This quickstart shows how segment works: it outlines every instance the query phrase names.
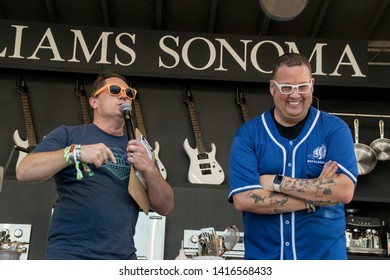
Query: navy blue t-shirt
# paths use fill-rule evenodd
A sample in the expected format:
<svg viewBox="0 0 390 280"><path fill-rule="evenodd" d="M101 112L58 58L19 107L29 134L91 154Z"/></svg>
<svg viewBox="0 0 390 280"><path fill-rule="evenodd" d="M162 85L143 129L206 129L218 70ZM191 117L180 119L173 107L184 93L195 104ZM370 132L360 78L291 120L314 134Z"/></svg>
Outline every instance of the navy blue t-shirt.
<svg viewBox="0 0 390 280"><path fill-rule="evenodd" d="M54 176L58 195L51 221L48 234L48 241L45 259L136 259L134 243L135 226L138 218L139 208L128 192L128 186L130 170L130 166L127 160L126 148L128 140L126 136L113 136L103 131L93 124L87 124L78 126L60 126L47 135L32 152L55 151L66 147L72 144L78 144L85 145L90 144L103 143L112 151L116 158L117 165L110 161L98 169L92 164L87 165L93 170L94 176L89 176L80 165L84 178L77 180L75 165L69 165Z"/></svg>

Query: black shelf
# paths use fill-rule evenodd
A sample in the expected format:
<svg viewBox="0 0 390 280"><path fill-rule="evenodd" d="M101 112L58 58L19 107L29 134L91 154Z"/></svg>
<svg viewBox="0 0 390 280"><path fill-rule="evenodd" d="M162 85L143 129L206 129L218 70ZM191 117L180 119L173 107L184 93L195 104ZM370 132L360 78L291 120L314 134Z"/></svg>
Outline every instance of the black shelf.
<svg viewBox="0 0 390 280"><path fill-rule="evenodd" d="M380 197L374 196L369 196L371 197L365 196L360 196L358 195L353 197L353 202L372 202L379 203L388 204L389 210L390 208L390 198L385 196Z"/></svg>
<svg viewBox="0 0 390 280"><path fill-rule="evenodd" d="M348 254L348 259L351 260L390 260L390 256L378 255L360 254Z"/></svg>

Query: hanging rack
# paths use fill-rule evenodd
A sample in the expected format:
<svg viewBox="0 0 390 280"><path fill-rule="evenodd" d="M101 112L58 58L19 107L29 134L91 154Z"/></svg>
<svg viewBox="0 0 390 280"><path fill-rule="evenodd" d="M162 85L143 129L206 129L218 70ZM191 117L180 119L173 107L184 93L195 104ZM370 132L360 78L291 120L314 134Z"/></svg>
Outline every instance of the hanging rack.
<svg viewBox="0 0 390 280"><path fill-rule="evenodd" d="M390 115L376 114L370 114L352 113L348 113L332 112L328 112L329 114L339 116L359 117L379 118L390 118ZM315 99L317 104L317 108L319 111L319 98L314 96L313 95L313 99Z"/></svg>
<svg viewBox="0 0 390 280"><path fill-rule="evenodd" d="M360 117L378 118L390 118L390 115L386 115L372 114L368 114L350 113L344 113L330 112L328 113L334 115L339 116L343 116Z"/></svg>

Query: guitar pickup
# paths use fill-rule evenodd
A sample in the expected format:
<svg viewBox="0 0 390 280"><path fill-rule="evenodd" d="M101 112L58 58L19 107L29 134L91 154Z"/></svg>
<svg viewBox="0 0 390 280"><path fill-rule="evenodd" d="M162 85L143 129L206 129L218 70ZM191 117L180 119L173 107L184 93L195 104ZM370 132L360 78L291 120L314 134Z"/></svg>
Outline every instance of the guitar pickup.
<svg viewBox="0 0 390 280"><path fill-rule="evenodd" d="M202 175L210 175L211 174L211 170L209 169L205 170L200 171L202 172Z"/></svg>
<svg viewBox="0 0 390 280"><path fill-rule="evenodd" d="M208 159L209 158L207 153L200 153L202 154L198 154L197 156L199 160L206 159Z"/></svg>
<svg viewBox="0 0 390 280"><path fill-rule="evenodd" d="M212 168L210 167L212 166L208 163L201 163L203 164L199 164L200 169Z"/></svg>
<svg viewBox="0 0 390 280"><path fill-rule="evenodd" d="M21 151L26 153L30 153L30 152L34 147L33 148L27 147L29 148L25 148L17 145L14 145L14 147L16 150Z"/></svg>

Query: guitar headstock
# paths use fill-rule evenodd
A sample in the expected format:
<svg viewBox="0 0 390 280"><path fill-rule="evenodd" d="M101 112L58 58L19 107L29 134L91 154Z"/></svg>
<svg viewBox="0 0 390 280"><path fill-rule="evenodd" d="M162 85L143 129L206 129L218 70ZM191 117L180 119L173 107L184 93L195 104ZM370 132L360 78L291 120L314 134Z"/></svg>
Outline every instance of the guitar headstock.
<svg viewBox="0 0 390 280"><path fill-rule="evenodd" d="M23 76L18 76L17 81L17 86L16 84L17 92L20 93L27 93L27 86L25 80Z"/></svg>
<svg viewBox="0 0 390 280"><path fill-rule="evenodd" d="M239 105L246 104L246 100L243 93L241 88L237 87L235 90L235 99L237 104Z"/></svg>
<svg viewBox="0 0 390 280"><path fill-rule="evenodd" d="M86 91L83 83L81 78L77 78L76 81L75 87L75 91L76 95L81 96L85 96L86 98Z"/></svg>
<svg viewBox="0 0 390 280"><path fill-rule="evenodd" d="M193 97L190 89L188 85L184 85L183 88L183 100L187 103L188 103L193 101Z"/></svg>

